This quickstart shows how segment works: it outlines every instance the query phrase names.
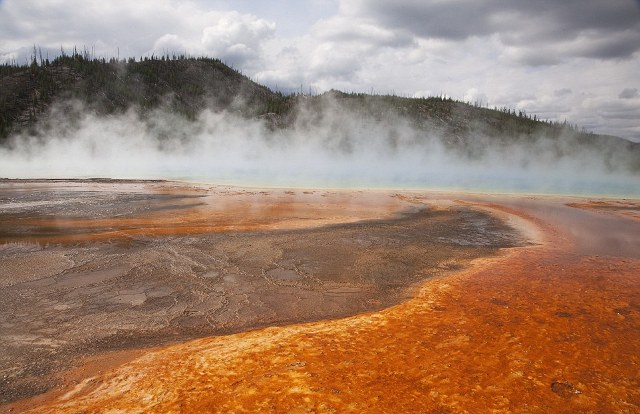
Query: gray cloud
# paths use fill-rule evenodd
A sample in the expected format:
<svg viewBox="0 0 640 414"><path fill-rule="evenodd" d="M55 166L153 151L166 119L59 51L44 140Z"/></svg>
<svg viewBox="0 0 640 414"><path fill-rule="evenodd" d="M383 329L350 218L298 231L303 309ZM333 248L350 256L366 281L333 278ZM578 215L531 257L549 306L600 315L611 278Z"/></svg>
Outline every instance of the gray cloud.
<svg viewBox="0 0 640 414"><path fill-rule="evenodd" d="M637 88L626 88L622 90L618 96L621 99L631 99L640 97L640 95Z"/></svg>
<svg viewBox="0 0 640 414"><path fill-rule="evenodd" d="M554 96L559 97L561 97L569 95L572 93L572 90L568 88L561 88L563 89L558 89L554 91Z"/></svg>
<svg viewBox="0 0 640 414"><path fill-rule="evenodd" d="M547 66L559 64L563 62L563 58L556 51L551 48L540 48L536 49L522 48L510 48L506 54L508 56L516 62L523 65L536 67L539 66Z"/></svg>
<svg viewBox="0 0 640 414"><path fill-rule="evenodd" d="M487 8L494 8L500 3L495 0L480 2L472 0L463 0L455 2L425 1L410 0L389 2L384 0L359 0L354 2L342 2L346 4L344 10L351 15L367 16L386 27L398 30L407 30L420 37L431 37L455 40L461 40L474 35L479 36L491 34L494 30L493 25L486 12Z"/></svg>
<svg viewBox="0 0 640 414"><path fill-rule="evenodd" d="M365 16L390 30L407 31L418 37L460 41L473 37L485 37L496 34L505 45L525 50L519 53L523 56L522 62L532 64L557 63L558 58L576 56L603 59L628 57L640 49L640 10L630 1L576 0L557 1L553 0L531 1L525 0L505 1L491 0L482 1L466 0L444 2L435 0L422 1L410 0L389 2L384 0L358 0L342 7L345 12L357 16ZM536 56L535 50L543 47L543 52Z"/></svg>
<svg viewBox="0 0 640 414"><path fill-rule="evenodd" d="M573 47L573 54L576 56L591 58L605 59L626 58L630 56L640 49L640 30L627 30L618 32L606 34L599 37L593 36L583 36L576 41L575 47ZM570 55L572 54L570 50L563 51Z"/></svg>
<svg viewBox="0 0 640 414"><path fill-rule="evenodd" d="M598 110L599 115L610 120L617 120L615 121L625 120L632 121L637 124L637 120L640 119L640 108L636 105L634 105L627 100L609 101L606 105L602 105Z"/></svg>

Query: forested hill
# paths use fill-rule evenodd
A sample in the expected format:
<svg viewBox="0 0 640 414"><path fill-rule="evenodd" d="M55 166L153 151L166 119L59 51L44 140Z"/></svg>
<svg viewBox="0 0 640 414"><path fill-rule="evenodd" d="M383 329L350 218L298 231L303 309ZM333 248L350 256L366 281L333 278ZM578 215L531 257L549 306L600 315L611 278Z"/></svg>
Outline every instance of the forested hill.
<svg viewBox="0 0 640 414"><path fill-rule="evenodd" d="M74 100L84 103L87 109L100 114L111 114L125 111L131 107L136 107L142 112L162 106L192 119L206 107L215 110L234 109L250 117L268 110L268 102L278 99L279 95L260 85L216 59L202 58L146 58L139 61L132 59L125 61L97 59L90 59L80 54L75 53L70 56L59 57L52 61L34 61L29 67L8 65L0 66L0 138L32 126L42 117L47 115L48 109L53 103Z"/></svg>
<svg viewBox="0 0 640 414"><path fill-rule="evenodd" d="M546 122L508 108L488 108L440 97L418 98L350 93L332 91L316 96L297 94L285 95L258 84L215 58L157 57L122 60L91 59L87 54L72 53L50 61L34 58L31 65L0 65L0 146L11 134L43 134L38 125L45 124L54 106L71 102L78 103L85 110L100 115L119 114L132 108L143 117L155 108L181 115L188 120L195 120L204 109L215 111L230 111L243 117L262 120L272 129L299 127L300 114L304 113L306 123L327 123L327 107L353 117L392 124L402 120L431 138L437 136L448 148L465 153L471 157L482 153L485 146L500 147L516 142L527 144L542 139L552 142L553 151L560 157L568 152L588 149L609 164L640 172L640 145L617 137L592 134L564 122Z"/></svg>

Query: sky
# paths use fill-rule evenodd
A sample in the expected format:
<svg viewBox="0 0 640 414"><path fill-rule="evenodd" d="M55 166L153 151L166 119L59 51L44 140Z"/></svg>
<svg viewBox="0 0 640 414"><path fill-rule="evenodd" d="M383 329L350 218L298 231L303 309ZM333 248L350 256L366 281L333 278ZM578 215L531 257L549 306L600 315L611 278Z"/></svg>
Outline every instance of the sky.
<svg viewBox="0 0 640 414"><path fill-rule="evenodd" d="M594 132L617 135L640 143L640 0L345 0L205 0L183 1L161 0L0 0L0 62L27 62L34 44L53 57L61 50L90 49L98 57L137 57L174 52L217 57L260 83L279 90L320 93L331 89L417 97L442 95L499 108L504 106L554 121L567 121Z"/></svg>

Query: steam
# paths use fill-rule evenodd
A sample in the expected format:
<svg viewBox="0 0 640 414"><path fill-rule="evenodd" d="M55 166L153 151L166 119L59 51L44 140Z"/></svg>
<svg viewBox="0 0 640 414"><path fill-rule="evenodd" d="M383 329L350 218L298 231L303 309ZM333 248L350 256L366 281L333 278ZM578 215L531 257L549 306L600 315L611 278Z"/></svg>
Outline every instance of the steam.
<svg viewBox="0 0 640 414"><path fill-rule="evenodd" d="M13 136L5 147L0 147L0 178L88 178L92 177L177 179L241 185L319 187L370 187L437 188L489 191L570 193L575 194L602 194L639 196L638 176L617 165L607 165L601 154L570 145L558 155L558 141L541 137L531 142L518 140L503 146L491 145L480 136L473 140L470 154L452 148L434 127L418 128L398 114L381 117L348 109L334 99L325 98L321 109L301 105L292 128L272 128L265 119L247 119L230 112L202 111L194 122L168 111L159 110L142 116L134 110L115 116L100 116L83 110L80 104L55 107L36 136Z"/></svg>

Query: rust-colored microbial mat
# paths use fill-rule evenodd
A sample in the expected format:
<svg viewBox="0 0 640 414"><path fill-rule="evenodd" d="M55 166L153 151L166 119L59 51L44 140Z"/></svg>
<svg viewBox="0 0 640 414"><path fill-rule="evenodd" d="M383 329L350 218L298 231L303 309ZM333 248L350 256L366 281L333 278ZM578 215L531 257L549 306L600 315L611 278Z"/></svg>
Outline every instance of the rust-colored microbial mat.
<svg viewBox="0 0 640 414"><path fill-rule="evenodd" d="M485 212L445 201L426 207L423 201L385 191L272 189L264 190L198 185L184 183L99 180L54 181L0 180L0 285L3 290L0 317L0 413L10 404L40 395L133 358L136 353L149 348L201 338L277 326L340 318L386 308L411 298L425 279L466 266L473 259L497 254L499 248L521 245L523 241L510 227Z"/></svg>
<svg viewBox="0 0 640 414"><path fill-rule="evenodd" d="M640 223L633 215L608 214L612 208L593 211L567 204L583 202L575 199L504 196L500 197L415 193L402 195L403 199L426 204L450 202L492 212L534 237L535 245L505 250L500 257L476 259L471 268L425 281L415 298L387 309L341 319L264 329L245 333L203 339L159 348L44 399L32 412L45 413L110 412L378 412L475 413L480 412L573 413L577 412L628 413L640 412Z"/></svg>

